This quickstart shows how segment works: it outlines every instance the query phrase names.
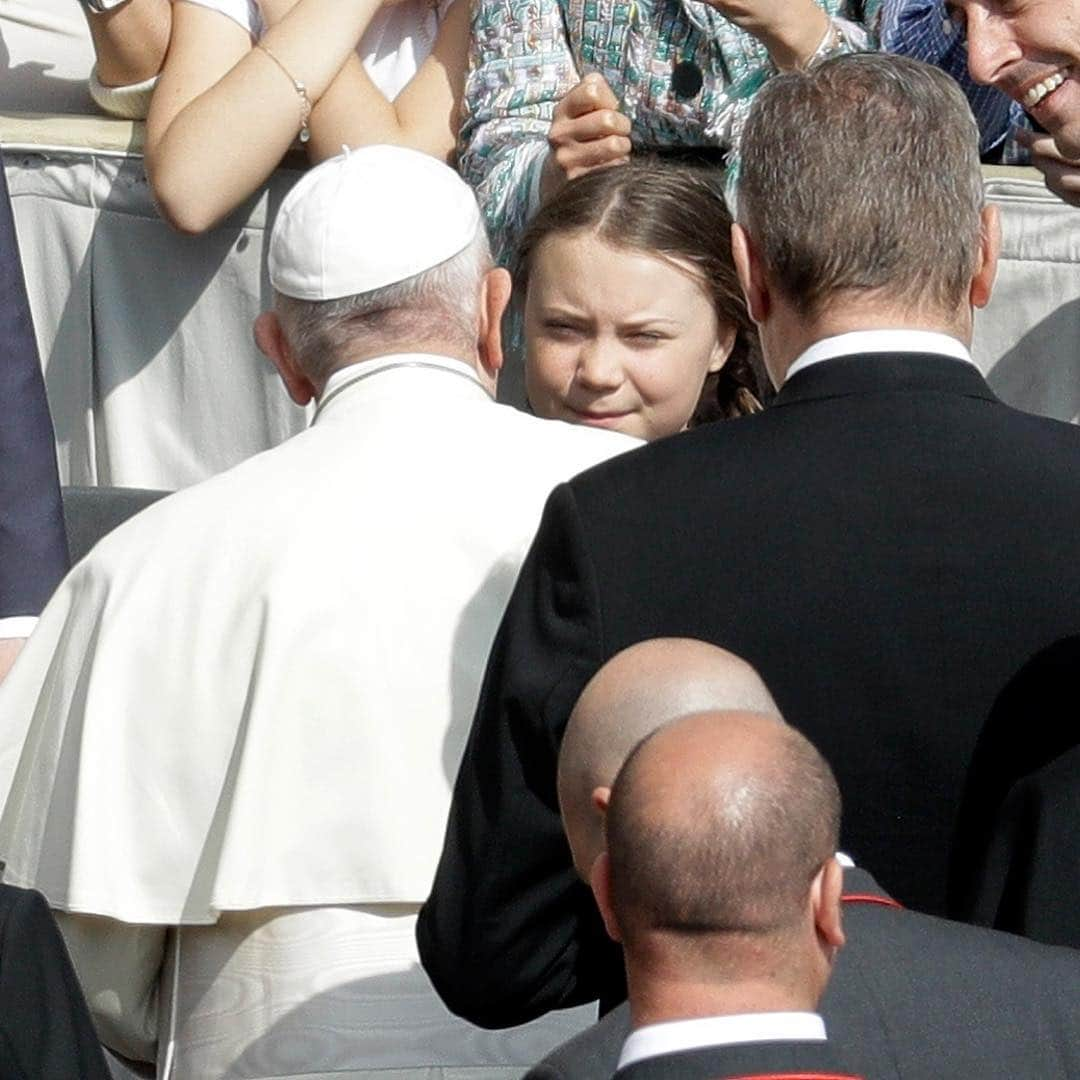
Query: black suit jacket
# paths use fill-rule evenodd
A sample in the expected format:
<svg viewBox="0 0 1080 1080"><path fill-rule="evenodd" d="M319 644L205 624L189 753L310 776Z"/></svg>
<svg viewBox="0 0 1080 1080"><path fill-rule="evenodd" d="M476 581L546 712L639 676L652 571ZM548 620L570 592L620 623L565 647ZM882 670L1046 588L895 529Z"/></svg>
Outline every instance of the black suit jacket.
<svg viewBox="0 0 1080 1080"><path fill-rule="evenodd" d="M1077 717L1076 692L1080 667L1080 636L1060 639L1029 661L999 696L976 746L960 811L950 872L950 915L988 925L1051 943L1080 947L1080 724Z"/></svg>
<svg viewBox="0 0 1080 1080"><path fill-rule="evenodd" d="M828 1042L775 1042L709 1047L661 1055L639 1061L614 1072L616 1080L736 1080L862 1080L852 1073L840 1070L832 1048ZM610 1071L593 1076L611 1075Z"/></svg>
<svg viewBox="0 0 1080 1080"><path fill-rule="evenodd" d="M0 884L0 1079L12 1080L109 1080L110 1075L59 930L43 897L37 892Z"/></svg>
<svg viewBox="0 0 1080 1080"><path fill-rule="evenodd" d="M52 426L32 326L3 165L0 158L0 617L38 615L69 565L63 522Z"/></svg>
<svg viewBox="0 0 1080 1080"><path fill-rule="evenodd" d="M989 842L975 876L970 914L974 921L1046 942L1080 949L1080 746L1075 747L1016 783L993 820Z"/></svg>
<svg viewBox="0 0 1080 1080"><path fill-rule="evenodd" d="M570 710L585 683L605 661L631 643L658 636L692 636L726 646L758 667L786 717L816 743L835 769L845 801L843 848L879 870L884 884L908 905L943 911L948 843L968 761L983 721L1001 687L1033 652L1080 627L1080 560L1075 553L1080 506L1080 430L1000 404L974 366L939 355L887 355L832 359L796 374L761 415L706 426L641 448L586 472L553 492L498 633L453 796L443 854L417 929L422 961L449 1007L481 1025L506 1026L560 1006L618 993L617 974L590 895L573 872L558 813L555 779L558 748Z"/></svg>
<svg viewBox="0 0 1080 1080"><path fill-rule="evenodd" d="M945 920L878 902L889 898L868 872L845 870L844 924L847 938L821 1006L830 1044L848 1068L876 1080L1070 1080L1080 1073L1080 952L1044 946L1010 935ZM628 1007L624 1004L554 1051L530 1072L526 1080L593 1080L613 1072L629 1027Z"/></svg>

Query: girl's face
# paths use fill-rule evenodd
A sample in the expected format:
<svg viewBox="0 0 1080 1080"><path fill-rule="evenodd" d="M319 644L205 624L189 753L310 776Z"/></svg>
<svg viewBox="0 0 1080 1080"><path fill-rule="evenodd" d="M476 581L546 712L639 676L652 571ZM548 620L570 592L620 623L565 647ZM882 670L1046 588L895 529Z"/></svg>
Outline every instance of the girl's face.
<svg viewBox="0 0 1080 1080"><path fill-rule="evenodd" d="M649 441L685 429L698 402L706 375L723 366L734 344L736 327L720 326L699 274L688 264L634 250L611 246L589 230L549 235L533 253L525 306L525 330L527 349L526 386L530 404L537 415L617 430Z"/></svg>

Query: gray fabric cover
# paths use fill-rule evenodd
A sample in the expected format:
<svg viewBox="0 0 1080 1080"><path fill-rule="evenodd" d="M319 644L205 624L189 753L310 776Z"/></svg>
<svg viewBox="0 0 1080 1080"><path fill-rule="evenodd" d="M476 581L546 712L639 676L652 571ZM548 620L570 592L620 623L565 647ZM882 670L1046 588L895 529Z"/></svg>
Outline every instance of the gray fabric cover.
<svg viewBox="0 0 1080 1080"><path fill-rule="evenodd" d="M64 517L72 564L80 561L101 538L124 521L167 494L163 491L123 488L80 486L70 486L62 489Z"/></svg>
<svg viewBox="0 0 1080 1080"><path fill-rule="evenodd" d="M265 188L204 237L175 234L157 215L143 171L140 124L74 117L32 118L0 115L0 138L7 151L7 169L56 435L62 482L174 489L201 480L283 440L306 426L306 413L289 402L269 364L252 344L251 323L271 299L264 256L274 213L299 172L279 168ZM1070 421L1080 415L1080 214L1048 192L1035 170L987 167L988 196L1001 207L1004 230L1003 256L995 298L978 317L973 354L995 390L1008 404ZM501 399L523 405L519 360L503 371Z"/></svg>

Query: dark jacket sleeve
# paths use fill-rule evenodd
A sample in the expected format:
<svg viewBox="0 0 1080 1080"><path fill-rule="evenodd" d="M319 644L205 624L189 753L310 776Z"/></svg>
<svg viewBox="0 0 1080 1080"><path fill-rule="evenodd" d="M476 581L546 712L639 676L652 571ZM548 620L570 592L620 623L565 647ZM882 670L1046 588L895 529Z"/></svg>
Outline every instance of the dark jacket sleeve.
<svg viewBox="0 0 1080 1080"><path fill-rule="evenodd" d="M984 860L976 876L973 921L1050 944L1080 947L1080 745L1018 782L1004 802L992 826L990 842Z"/></svg>
<svg viewBox="0 0 1080 1080"><path fill-rule="evenodd" d="M32 326L6 182L0 160L0 617L38 615L68 568L68 552L64 530L52 426Z"/></svg>
<svg viewBox="0 0 1080 1080"><path fill-rule="evenodd" d="M556 791L557 753L568 716L582 688L600 664L602 647L595 583L571 489L563 484L549 498L536 539L526 559L492 649L477 710L454 789L444 847L430 897L420 913L417 935L421 961L449 1009L485 1028L519 1024L554 1009L593 1000L602 993L605 973L620 970L616 952L605 936L590 893L574 871L560 821Z"/></svg>
<svg viewBox="0 0 1080 1080"><path fill-rule="evenodd" d="M108 1068L58 927L43 897L35 891L0 885L0 1067L1 1075L46 1080L66 1080L75 1076L85 1080L110 1080Z"/></svg>

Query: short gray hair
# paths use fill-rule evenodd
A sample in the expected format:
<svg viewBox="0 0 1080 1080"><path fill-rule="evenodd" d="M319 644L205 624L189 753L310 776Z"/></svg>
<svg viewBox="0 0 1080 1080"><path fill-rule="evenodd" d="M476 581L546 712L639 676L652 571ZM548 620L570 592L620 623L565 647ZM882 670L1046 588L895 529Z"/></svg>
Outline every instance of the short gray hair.
<svg viewBox="0 0 1080 1080"><path fill-rule="evenodd" d="M276 293L274 306L299 364L310 379L323 380L350 360L355 351L376 348L397 351L403 342L424 343L463 350L469 356L475 348L479 317L479 297L481 280L493 264L485 230L481 225L471 243L457 255L412 277L366 293L324 301L305 301Z"/></svg>
<svg viewBox="0 0 1080 1080"><path fill-rule="evenodd" d="M798 925L812 881L825 861L835 855L840 825L841 801L835 777L819 751L795 729L781 723L768 765L717 764L712 784L686 787L675 801L655 798L641 765L658 731L646 737L629 756L612 787L606 818L606 837L611 869L612 903L626 946L632 949L646 934L659 930L678 935L719 934L784 935Z"/></svg>
<svg viewBox="0 0 1080 1080"><path fill-rule="evenodd" d="M861 52L831 59L810 70L775 77L758 92L743 134L737 217L757 244L770 279L802 316L812 317L837 294L887 290L890 300L913 307L933 306L951 313L963 305L978 262L983 194L976 123L958 83L943 72L913 59Z"/></svg>

